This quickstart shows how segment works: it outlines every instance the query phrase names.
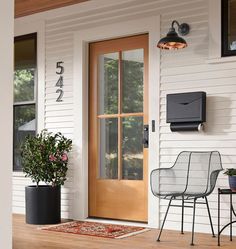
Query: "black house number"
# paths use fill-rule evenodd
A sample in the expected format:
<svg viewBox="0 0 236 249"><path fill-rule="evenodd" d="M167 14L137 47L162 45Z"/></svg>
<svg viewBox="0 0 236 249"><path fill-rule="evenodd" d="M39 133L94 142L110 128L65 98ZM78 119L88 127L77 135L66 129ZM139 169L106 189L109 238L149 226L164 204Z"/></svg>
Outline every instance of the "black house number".
<svg viewBox="0 0 236 249"><path fill-rule="evenodd" d="M56 63L56 73L59 77L55 86L58 88L56 91L59 95L56 100L56 102L61 102L63 101L62 98L64 94L63 88L64 84L63 85L64 81L63 76L64 70L63 61L60 61Z"/></svg>

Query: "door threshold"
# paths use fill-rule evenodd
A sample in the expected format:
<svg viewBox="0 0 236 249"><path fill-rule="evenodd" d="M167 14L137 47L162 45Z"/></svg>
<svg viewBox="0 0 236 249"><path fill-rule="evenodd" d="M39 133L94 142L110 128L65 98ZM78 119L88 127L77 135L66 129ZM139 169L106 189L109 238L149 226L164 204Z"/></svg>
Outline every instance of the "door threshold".
<svg viewBox="0 0 236 249"><path fill-rule="evenodd" d="M128 221L120 220L109 219L99 218L89 217L85 219L84 220L84 221L93 222L98 222L106 224L124 225L131 226L135 226L148 228L149 227L147 223L143 222Z"/></svg>

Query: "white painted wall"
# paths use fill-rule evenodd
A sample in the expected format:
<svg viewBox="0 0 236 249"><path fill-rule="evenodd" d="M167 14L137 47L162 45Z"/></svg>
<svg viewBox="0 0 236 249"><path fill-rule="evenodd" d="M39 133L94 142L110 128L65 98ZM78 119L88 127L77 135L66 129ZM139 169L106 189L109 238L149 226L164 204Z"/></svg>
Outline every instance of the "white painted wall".
<svg viewBox="0 0 236 249"><path fill-rule="evenodd" d="M152 138L156 136L161 138L153 143L153 149L157 159L151 162L154 166L167 167L172 165L178 153L183 150L219 150L222 155L224 167L233 167L236 163L236 75L235 71L236 65L235 58L225 59L219 58L220 45L218 41L220 25L214 25L215 20L219 24L219 9L215 8L220 0L182 0L178 1L172 0L123 0L119 1L111 0L95 0L81 4L47 12L16 20L21 26L27 23L38 20L45 21L45 127L53 131L61 131L70 138L75 139L74 156L75 160L70 164L69 179L63 191L62 198L62 209L64 217L71 217L78 211L73 203L74 198L80 198L78 190L73 187L85 180L76 174L82 167L80 160L82 156L78 134L78 127L76 122L85 122L77 117L82 117L82 113L77 113L75 103L81 104L80 100L76 99L77 95L74 67L74 34L83 30L110 25L147 16L160 16L161 32L162 37L166 34L173 19L189 23L191 27L190 34L186 37L189 47L179 51L162 51L160 61L157 56L155 61L160 79L160 91L156 90L156 101L160 103L160 114L158 122L160 131L157 135L151 134ZM171 133L165 121L165 97L167 93L195 91L207 91L207 125L204 133ZM60 60L65 61L65 94L63 103L56 103L55 85L57 78L55 71L55 63ZM207 213L204 207L199 207L196 219L196 231L209 232ZM166 228L179 229L180 213L176 208L171 208ZM216 203L217 199L215 192L209 197L215 226L217 221ZM23 190L18 191L18 186L14 185L15 190L19 192L17 204L21 209L16 209L23 212L24 208ZM228 219L228 200L224 198L222 217L223 223ZM186 223L185 228L189 231L191 223L191 210L186 210ZM220 175L217 187L229 186L225 176ZM166 202L160 201L160 220L162 220L166 207ZM157 212L158 208L154 208L149 214L149 218L158 216ZM19 179L24 186L25 179ZM155 105L150 107L155 110ZM76 107L81 110L82 106Z"/></svg>
<svg viewBox="0 0 236 249"><path fill-rule="evenodd" d="M219 150L222 155L222 159L224 168L231 167L235 167L236 159L235 147L236 143L235 123L236 101L236 76L235 71L236 65L235 61L224 63L219 57L220 42L215 48L215 57L212 51L212 42L210 34L215 32L208 27L213 27L212 20L208 20L209 10L207 1L190 1L182 6L176 7L173 11L162 14L161 23L161 34L165 34L170 22L174 17L180 21L184 21L189 23L191 27L190 34L186 39L190 46L182 51L171 52L163 51L161 58L161 85L160 141L160 167L167 167L171 166L178 153L183 150ZM204 133L171 133L166 122L166 103L165 98L167 93L187 92L190 91L207 91L207 121ZM210 232L207 214L205 207L200 206L197 212L197 222L196 231ZM179 223L181 216L178 208L171 208L167 221L167 228L174 228L179 229ZM213 223L217 225L217 195L215 191L209 198L213 219ZM225 196L222 208L222 223L227 222L229 205L227 198ZM190 231L192 222L192 210L187 208L185 219L186 223L185 228ZM220 187L228 186L227 178L221 174L217 183L216 189ZM160 207L160 216L162 221L166 208L166 202L161 200ZM214 29L220 29L220 25L215 25ZM210 61L214 56L217 61ZM211 12L215 6L211 5ZM218 1L214 1L216 6Z"/></svg>
<svg viewBox="0 0 236 249"><path fill-rule="evenodd" d="M13 93L13 48L14 10L14 0L10 0L8 1L0 1L0 9L4 10L0 16L0 33L3 34L1 38L0 45L1 62L0 85L0 98L1 102L0 109L1 124L0 135L1 140L0 143L0 156L1 160L0 173L1 177L0 184L0 243L0 248L8 249L12 249L12 232L11 230L12 226L11 222L12 192L12 183L11 179L12 165L12 119L13 111L12 113Z"/></svg>

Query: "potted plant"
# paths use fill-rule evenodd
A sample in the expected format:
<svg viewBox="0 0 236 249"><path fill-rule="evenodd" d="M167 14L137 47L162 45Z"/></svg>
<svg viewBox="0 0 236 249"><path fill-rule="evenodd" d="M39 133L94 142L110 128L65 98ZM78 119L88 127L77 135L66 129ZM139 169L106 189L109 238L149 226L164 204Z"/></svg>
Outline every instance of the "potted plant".
<svg viewBox="0 0 236 249"><path fill-rule="evenodd" d="M51 133L44 129L42 132L34 137L30 136L27 137L21 148L23 172L25 173L25 177L30 177L31 179L37 185L26 186L25 190L26 210L26 223L33 224L55 224L61 222L61 185L63 185L66 180L66 175L68 168L67 166L68 162L68 153L72 148L72 140L65 137L59 132L55 134ZM40 185L40 182L44 182L44 185Z"/></svg>
<svg viewBox="0 0 236 249"><path fill-rule="evenodd" d="M234 168L230 168L228 169L223 173L226 175L228 175L230 189L235 192L236 192L236 169Z"/></svg>

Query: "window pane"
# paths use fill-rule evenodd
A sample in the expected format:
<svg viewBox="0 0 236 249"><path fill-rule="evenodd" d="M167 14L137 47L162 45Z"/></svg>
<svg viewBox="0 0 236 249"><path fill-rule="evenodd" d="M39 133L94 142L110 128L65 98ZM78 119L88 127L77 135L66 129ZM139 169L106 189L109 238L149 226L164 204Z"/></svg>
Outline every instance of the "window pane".
<svg viewBox="0 0 236 249"><path fill-rule="evenodd" d="M119 54L117 53L109 53L111 54L107 54L101 55L99 57L99 85L98 83L99 91L99 114L114 114L118 113L118 70Z"/></svg>
<svg viewBox="0 0 236 249"><path fill-rule="evenodd" d="M130 113L143 112L143 79L144 59L144 55L143 49L136 49L138 50L134 50L126 51L122 52L122 71L123 69L122 78L122 104L123 102L122 109L123 113Z"/></svg>
<svg viewBox="0 0 236 249"><path fill-rule="evenodd" d="M35 112L35 105L26 105L22 106L15 106L14 109L14 170L20 170L22 169L21 162L20 147L26 136L29 135L35 136L36 127Z"/></svg>
<svg viewBox="0 0 236 249"><path fill-rule="evenodd" d="M15 57L14 64L15 62L14 75L14 102L30 101L34 101L35 74L36 70L36 36L30 36L25 38L17 39L14 44L14 53Z"/></svg>
<svg viewBox="0 0 236 249"><path fill-rule="evenodd" d="M142 180L143 178L143 145L142 141L143 135L143 117L129 117L127 118L123 118L122 121L122 133L123 131L122 138L122 177L123 179L134 180Z"/></svg>
<svg viewBox="0 0 236 249"><path fill-rule="evenodd" d="M236 50L236 0L229 0L228 7L228 42L229 50Z"/></svg>
<svg viewBox="0 0 236 249"><path fill-rule="evenodd" d="M118 175L118 122L117 118L111 118L109 119L101 119L100 122L100 178L105 179L117 179Z"/></svg>

